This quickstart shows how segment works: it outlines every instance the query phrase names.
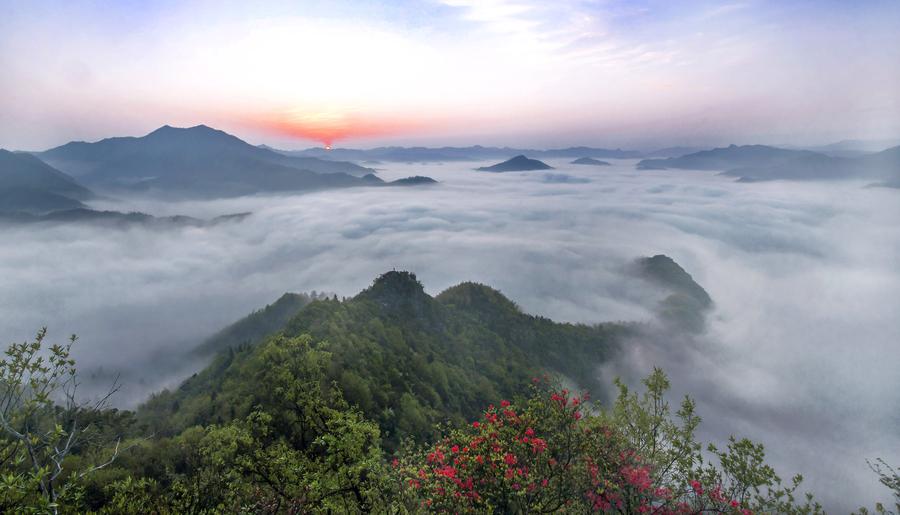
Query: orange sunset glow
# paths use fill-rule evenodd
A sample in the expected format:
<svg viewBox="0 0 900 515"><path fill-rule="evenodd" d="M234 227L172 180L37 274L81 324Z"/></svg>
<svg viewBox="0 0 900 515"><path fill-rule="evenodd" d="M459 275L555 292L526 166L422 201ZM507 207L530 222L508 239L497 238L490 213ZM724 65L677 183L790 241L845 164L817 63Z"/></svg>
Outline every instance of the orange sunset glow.
<svg viewBox="0 0 900 515"><path fill-rule="evenodd" d="M358 138L387 137L407 133L423 128L430 125L422 120L388 116L378 117L338 111L310 111L291 110L257 116L247 116L241 124L274 135L317 141L328 147L339 141Z"/></svg>

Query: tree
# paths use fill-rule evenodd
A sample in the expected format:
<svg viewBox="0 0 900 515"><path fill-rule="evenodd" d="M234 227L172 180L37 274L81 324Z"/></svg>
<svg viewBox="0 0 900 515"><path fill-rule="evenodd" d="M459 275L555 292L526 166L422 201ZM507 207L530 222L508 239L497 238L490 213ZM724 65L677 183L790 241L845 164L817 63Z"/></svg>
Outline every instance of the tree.
<svg viewBox="0 0 900 515"><path fill-rule="evenodd" d="M794 497L800 478L786 488L764 460L763 447L746 440L732 440L726 451L709 450L720 462L717 467L705 462L693 432L700 420L693 412L693 402L686 397L674 420L663 395L669 387L667 377L658 369L645 380L646 393L638 397L620 383L620 396L610 412L597 412L585 408L586 395L574 396L554 382L537 381L529 398L489 407L480 418L467 427L452 431L433 447L401 453L392 465L393 482L398 492L394 501L410 512L422 509L446 512L561 513L650 513L662 515L713 513L746 514L752 512L798 514L820 513L822 509L809 498L797 501Z"/></svg>
<svg viewBox="0 0 900 515"><path fill-rule="evenodd" d="M45 343L47 329L42 327L32 342L15 343L10 345L0 363L0 463L4 474L0 487L1 508L29 506L36 512L48 511L57 513L60 499L70 495L78 495L73 487L79 479L112 463L120 452L118 440L106 461L76 470L67 470L66 461L75 448L96 444L98 433L90 423L82 425L82 420L102 411L116 387L112 388L105 396L93 403L81 403L77 396L78 383L75 362L70 356L71 349L77 339L73 334L65 345L54 344L48 347Z"/></svg>
<svg viewBox="0 0 900 515"><path fill-rule="evenodd" d="M873 472L878 475L880 483L892 491L894 499L894 507L897 511L895 512L888 509L881 503L876 503L872 513L881 514L889 514L900 513L900 473L881 458L877 458L874 463L867 460L868 465ZM861 515L867 515L871 512L865 507L859 509L858 513Z"/></svg>

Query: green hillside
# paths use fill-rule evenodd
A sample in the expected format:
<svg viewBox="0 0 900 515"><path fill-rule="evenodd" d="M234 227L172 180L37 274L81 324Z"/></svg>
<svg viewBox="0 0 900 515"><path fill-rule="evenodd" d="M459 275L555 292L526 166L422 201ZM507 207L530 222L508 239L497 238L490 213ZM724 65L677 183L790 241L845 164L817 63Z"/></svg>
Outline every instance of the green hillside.
<svg viewBox="0 0 900 515"><path fill-rule="evenodd" d="M470 417L494 399L520 391L532 378L546 371L561 374L598 393L595 370L634 328L623 324L580 325L555 323L549 319L523 314L514 303L492 288L474 283L462 283L434 297L428 296L413 273L389 272L376 279L372 286L349 300L318 299L304 306L280 330L285 338L309 335L333 356L326 376L340 387L348 401L377 423L387 444L396 445L403 436L430 437L435 422L458 422ZM259 386L254 378L262 373L259 347L238 344L217 357L208 368L186 381L179 389L154 395L137 413L155 432L173 434L193 425L223 422L244 416L261 401Z"/></svg>

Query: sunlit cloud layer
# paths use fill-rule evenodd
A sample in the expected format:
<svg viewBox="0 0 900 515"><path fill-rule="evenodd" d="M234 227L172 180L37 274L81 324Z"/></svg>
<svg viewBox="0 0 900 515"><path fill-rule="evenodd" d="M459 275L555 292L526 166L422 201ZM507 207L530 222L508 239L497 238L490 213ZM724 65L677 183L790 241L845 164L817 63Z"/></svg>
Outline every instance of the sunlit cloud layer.
<svg viewBox="0 0 900 515"><path fill-rule="evenodd" d="M900 131L900 34L900 7L890 2L860 3L750 0L723 4L714 2L482 0L286 2L130 2L122 4L5 0L0 21L0 65L4 70L0 103L0 148L42 148L74 139L96 139L112 135L141 134L163 124L188 125L207 122L256 141L298 147L330 140L359 145L398 142L450 143L659 145L740 141L812 142L851 137L895 137Z"/></svg>

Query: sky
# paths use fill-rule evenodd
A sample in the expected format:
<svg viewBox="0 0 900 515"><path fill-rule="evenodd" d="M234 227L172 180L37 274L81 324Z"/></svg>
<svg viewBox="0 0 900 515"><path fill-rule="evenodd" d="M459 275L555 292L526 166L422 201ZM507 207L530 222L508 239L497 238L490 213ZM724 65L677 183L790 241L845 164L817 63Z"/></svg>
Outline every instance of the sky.
<svg viewBox="0 0 900 515"><path fill-rule="evenodd" d="M879 139L900 137L900 6L892 1L739 0L735 2L622 0L352 0L241 2L226 0L88 1L0 0L0 148L39 150L74 140L94 140L117 135L142 135L162 125L189 126L202 123L226 130L250 141L294 149L326 144L359 147L387 144L487 144L544 147L579 145L643 148L677 145L715 145L728 143L821 144L848 138Z"/></svg>

